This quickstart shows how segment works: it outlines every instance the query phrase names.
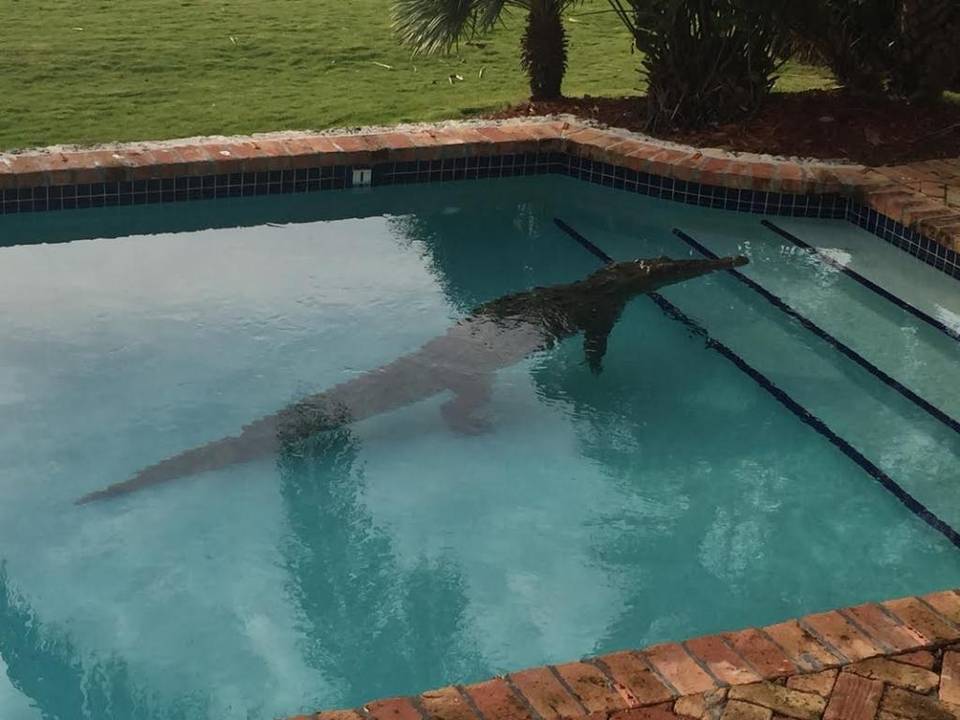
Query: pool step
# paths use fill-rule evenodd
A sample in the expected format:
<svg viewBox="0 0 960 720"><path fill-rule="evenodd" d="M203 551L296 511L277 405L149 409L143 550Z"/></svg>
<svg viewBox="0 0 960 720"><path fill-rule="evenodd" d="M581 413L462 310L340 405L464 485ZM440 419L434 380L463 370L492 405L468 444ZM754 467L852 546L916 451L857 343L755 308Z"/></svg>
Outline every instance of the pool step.
<svg viewBox="0 0 960 720"><path fill-rule="evenodd" d="M824 612L772 625L614 653L565 664L528 669L471 685L453 685L416 696L374 701L356 709L323 711L289 720L570 720L589 717L593 720L753 719L784 716L802 720L840 720L886 716L936 720L960 717L960 590L946 591Z"/></svg>

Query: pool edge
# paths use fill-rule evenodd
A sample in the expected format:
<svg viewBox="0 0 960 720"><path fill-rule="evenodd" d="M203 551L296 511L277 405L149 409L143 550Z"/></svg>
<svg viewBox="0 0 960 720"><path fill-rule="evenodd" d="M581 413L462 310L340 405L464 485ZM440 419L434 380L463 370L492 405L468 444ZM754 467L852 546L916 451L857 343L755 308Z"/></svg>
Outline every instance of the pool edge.
<svg viewBox="0 0 960 720"><path fill-rule="evenodd" d="M960 718L960 590L945 591L818 613L760 628L750 628L634 650L626 650L564 664L522 670L468 686L454 685L413 696L376 700L354 709L325 711L293 717L288 720L577 720L670 720L674 718L720 719L790 717L802 720L888 717Z"/></svg>
<svg viewBox="0 0 960 720"><path fill-rule="evenodd" d="M947 207L931 209L930 200L875 169L860 165L790 159L682 146L619 129L597 127L572 119L536 118L515 121L482 121L363 130L343 133L282 133L242 137L217 137L120 144L86 149L59 147L0 154L0 214L9 214L350 188L358 184L371 186L557 173L662 199L709 207L764 215L846 219L951 276L960 279L960 213ZM353 170L371 172L354 177Z"/></svg>

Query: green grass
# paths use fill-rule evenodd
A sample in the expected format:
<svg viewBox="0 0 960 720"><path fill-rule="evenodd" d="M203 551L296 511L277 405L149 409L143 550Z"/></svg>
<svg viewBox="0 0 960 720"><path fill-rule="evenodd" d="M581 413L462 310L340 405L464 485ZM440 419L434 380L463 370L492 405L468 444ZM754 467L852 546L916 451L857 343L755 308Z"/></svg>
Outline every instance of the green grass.
<svg viewBox="0 0 960 720"><path fill-rule="evenodd" d="M0 0L0 148L165 138L203 134L234 134L286 129L309 129L464 117L520 100L526 96L526 82L517 65L520 17L515 15L482 46L464 46L455 58L412 58L391 33L388 0ZM640 91L639 58L630 52L630 38L601 0L590 0L569 19L571 57L565 92L571 95L623 95ZM830 80L815 68L786 67L780 87L787 90L822 86ZM464 78L450 84L452 74Z"/></svg>

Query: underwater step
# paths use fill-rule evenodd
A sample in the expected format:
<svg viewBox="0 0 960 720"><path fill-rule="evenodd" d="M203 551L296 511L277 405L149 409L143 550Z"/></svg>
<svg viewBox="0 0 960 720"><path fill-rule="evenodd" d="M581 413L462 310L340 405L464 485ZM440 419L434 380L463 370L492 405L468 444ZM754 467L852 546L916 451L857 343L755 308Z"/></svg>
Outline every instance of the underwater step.
<svg viewBox="0 0 960 720"><path fill-rule="evenodd" d="M960 526L960 502L951 491L960 457L960 438L955 432L806 329L727 274L719 274L691 283L675 286L662 292L668 301L709 330L711 337L724 344L824 423L949 525ZM665 227L646 227L644 237L629 240L626 234L583 222L577 224L577 230L616 259L634 256L687 256L692 249ZM754 267L750 264L741 270L746 274Z"/></svg>

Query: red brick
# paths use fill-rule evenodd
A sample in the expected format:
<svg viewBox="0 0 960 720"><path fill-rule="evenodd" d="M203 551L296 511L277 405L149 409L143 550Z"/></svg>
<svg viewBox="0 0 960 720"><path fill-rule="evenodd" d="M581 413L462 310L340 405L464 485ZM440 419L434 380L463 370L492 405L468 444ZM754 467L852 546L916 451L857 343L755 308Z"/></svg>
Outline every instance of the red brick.
<svg viewBox="0 0 960 720"><path fill-rule="evenodd" d="M523 126L507 126L498 127L496 133L489 133L483 128L477 128L475 131L482 139L500 144L499 151L506 153L516 153L535 152L539 146L539 140L529 134Z"/></svg>
<svg viewBox="0 0 960 720"><path fill-rule="evenodd" d="M679 717L672 710L670 704L661 705L623 710L611 714L607 720L679 720Z"/></svg>
<svg viewBox="0 0 960 720"><path fill-rule="evenodd" d="M675 688L683 695L703 692L716 687L714 680L705 672L696 663L679 644L664 644L647 649L644 654L659 673Z"/></svg>
<svg viewBox="0 0 960 720"><path fill-rule="evenodd" d="M673 712L679 716L702 720L706 720L716 714L726 700L726 688L690 695L683 696L674 701Z"/></svg>
<svg viewBox="0 0 960 720"><path fill-rule="evenodd" d="M773 163L760 161L749 161L750 169L750 173L753 180L752 185L753 189L767 191L776 191L779 187L779 166Z"/></svg>
<svg viewBox="0 0 960 720"><path fill-rule="evenodd" d="M23 188L40 186L46 184L47 175L49 171L49 163L41 156L23 154L10 157L10 168L16 179L17 187Z"/></svg>
<svg viewBox="0 0 960 720"><path fill-rule="evenodd" d="M705 184L720 186L727 186L731 176L730 173L731 163L730 159L710 157L705 157L700 167L700 181Z"/></svg>
<svg viewBox="0 0 960 720"><path fill-rule="evenodd" d="M409 698L394 698L370 703L364 706L364 709L371 720L422 720L420 713L413 704Z"/></svg>
<svg viewBox="0 0 960 720"><path fill-rule="evenodd" d="M640 171L646 172L651 158L660 152L660 147L649 143L638 143L628 154L627 158L628 164L631 168Z"/></svg>
<svg viewBox="0 0 960 720"><path fill-rule="evenodd" d="M482 136L493 143L505 143L510 141L514 138L501 128L496 126L492 126L488 127L480 127L476 129Z"/></svg>
<svg viewBox="0 0 960 720"><path fill-rule="evenodd" d="M821 193L842 193L845 187L834 166L820 166L815 169L815 181L817 185L817 191Z"/></svg>
<svg viewBox="0 0 960 720"><path fill-rule="evenodd" d="M566 690L552 673L546 668L535 668L511 674L509 678L530 704L544 720L555 720L559 718L569 718L576 717L585 714L577 700Z"/></svg>
<svg viewBox="0 0 960 720"><path fill-rule="evenodd" d="M618 164L623 164L623 160L634 152L642 149L646 144L634 138L621 138L621 142L616 145L611 147L610 151L616 155Z"/></svg>
<svg viewBox="0 0 960 720"><path fill-rule="evenodd" d="M611 136L606 132L596 128L581 126L570 132L566 133L565 137L572 142L581 145L585 145L606 146L615 143L610 140Z"/></svg>
<svg viewBox="0 0 960 720"><path fill-rule="evenodd" d="M882 654L882 649L877 647L845 618L837 612L828 612L809 616L803 619L803 623L807 625L825 641L842 653L851 661L856 661Z"/></svg>
<svg viewBox="0 0 960 720"><path fill-rule="evenodd" d="M958 720L960 716L960 711L955 712L948 706L940 704L935 696L927 696L918 694L896 687L888 687L884 695L881 705L882 710L889 713L889 717L899 720L903 718L911 720Z"/></svg>
<svg viewBox="0 0 960 720"><path fill-rule="evenodd" d="M795 621L789 621L764 628L765 632L784 650L793 661L805 669L815 670L840 664L840 660L821 644L808 632Z"/></svg>
<svg viewBox="0 0 960 720"><path fill-rule="evenodd" d="M671 149L662 149L649 158L648 167L647 172L660 176L673 178L678 176L678 167L682 167L685 160L686 160L696 153Z"/></svg>
<svg viewBox="0 0 960 720"><path fill-rule="evenodd" d="M241 162L245 160L259 155L259 151L252 143L246 142L229 142L217 146L217 153L221 158L237 162Z"/></svg>
<svg viewBox="0 0 960 720"><path fill-rule="evenodd" d="M382 144L390 150L411 148L415 146L414 142L409 134L401 132L389 132L381 135Z"/></svg>
<svg viewBox="0 0 960 720"><path fill-rule="evenodd" d="M948 651L944 653L939 690L939 697L942 702L949 703L960 706L960 653L953 651Z"/></svg>
<svg viewBox="0 0 960 720"><path fill-rule="evenodd" d="M873 720L877 712L883 692L883 682L872 680L849 673L841 673L836 682L828 704L823 716L823 720Z"/></svg>
<svg viewBox="0 0 960 720"><path fill-rule="evenodd" d="M798 668L784 653L778 646L761 632L755 629L749 629L738 632L725 634L726 638L737 652L742 657L758 672L765 678L779 677L797 672Z"/></svg>
<svg viewBox="0 0 960 720"><path fill-rule="evenodd" d="M716 678L728 684L743 684L760 681L761 677L748 667L744 660L740 657L718 636L707 636L688 641L684 645L705 664Z"/></svg>
<svg viewBox="0 0 960 720"><path fill-rule="evenodd" d="M209 172L216 174L225 174L229 173L242 172L243 166L242 160L233 156L230 146L226 146L217 144L212 144L207 147L211 158L211 166ZM135 173L143 169L138 166L134 171Z"/></svg>
<svg viewBox="0 0 960 720"><path fill-rule="evenodd" d="M661 172L666 176L676 178L674 179L690 182L700 182L701 165L705 161L702 153L698 152L693 154L689 154L676 160L670 167Z"/></svg>
<svg viewBox="0 0 960 720"><path fill-rule="evenodd" d="M446 138L450 138L452 142L472 146L478 144L489 144L489 140L480 133L475 128L464 126L463 127L445 128L441 128L438 132L441 137ZM541 138L541 134L535 130L533 125L523 126L523 136L524 140L534 141L539 145Z"/></svg>
<svg viewBox="0 0 960 720"><path fill-rule="evenodd" d="M362 716L354 710L336 710L332 711L328 711L320 712L310 717L310 720L362 720Z"/></svg>
<svg viewBox="0 0 960 720"><path fill-rule="evenodd" d="M380 148L380 144L376 140L376 136L356 135L337 135L330 138L338 149L343 152L352 153L366 153Z"/></svg>
<svg viewBox="0 0 960 720"><path fill-rule="evenodd" d="M934 643L960 639L960 631L941 618L915 598L906 598L898 600L884 602L883 606L889 610L907 625L914 629L929 642Z"/></svg>
<svg viewBox="0 0 960 720"><path fill-rule="evenodd" d="M260 143L252 141L232 143L221 148L230 153L231 164L235 167L239 163L242 172L248 173L268 170L273 160L265 154Z"/></svg>
<svg viewBox="0 0 960 720"><path fill-rule="evenodd" d="M310 142L303 138L287 138L282 141L288 161L289 169L303 169L319 166L318 156L314 151Z"/></svg>
<svg viewBox="0 0 960 720"><path fill-rule="evenodd" d="M787 193L803 193L807 191L808 187L805 174L802 169L798 164L791 162L780 162L778 168L779 172L778 185L780 191Z"/></svg>
<svg viewBox="0 0 960 720"><path fill-rule="evenodd" d="M367 147L363 139L348 137L338 137L331 138L338 150L337 156L342 164L365 165L370 164L373 157L373 151Z"/></svg>
<svg viewBox="0 0 960 720"><path fill-rule="evenodd" d="M591 712L602 712L625 708L635 704L626 702L619 692L611 686L601 671L595 666L581 662L576 662L554 667L558 673L579 699L584 707Z"/></svg>
<svg viewBox="0 0 960 720"><path fill-rule="evenodd" d="M877 605L873 604L866 604L844 610L845 614L870 635L871 639L876 640L885 645L890 651L899 652L923 647L925 643L924 638L910 628L898 622Z"/></svg>
<svg viewBox="0 0 960 720"><path fill-rule="evenodd" d="M464 157L471 154L468 150L470 145L467 134L455 128L442 128L435 131L441 158L457 158Z"/></svg>
<svg viewBox="0 0 960 720"><path fill-rule="evenodd" d="M794 675L788 678L787 683L788 688L805 692L812 692L828 698L832 690L838 674L838 670L832 669L809 674Z"/></svg>
<svg viewBox="0 0 960 720"><path fill-rule="evenodd" d="M72 153L60 153L51 159L52 163L51 178L51 184L79 184L83 182L101 182L101 169L89 161L87 153ZM76 179L76 174L84 172L94 175L96 179L81 181ZM139 152L138 157L142 163L143 154Z"/></svg>
<svg viewBox="0 0 960 720"><path fill-rule="evenodd" d="M767 682L762 682L750 685L736 686L730 689L728 697L732 700L739 700L763 706L769 708L775 712L800 720L820 720L826 704L825 700L818 694L798 691L779 685Z"/></svg>
<svg viewBox="0 0 960 720"><path fill-rule="evenodd" d="M912 665L930 670L932 669L935 663L935 658L931 652L925 651L918 651L901 655L892 656L890 659L894 661Z"/></svg>
<svg viewBox="0 0 960 720"><path fill-rule="evenodd" d="M929 670L905 663L896 662L886 657L877 657L853 664L845 668L845 672L852 672L862 676L888 684L895 685L918 692L926 693L936 688L939 682L939 676Z"/></svg>
<svg viewBox="0 0 960 720"><path fill-rule="evenodd" d="M423 693L420 697L420 704L428 718L436 720L479 720L465 699L457 688L449 687Z"/></svg>
<svg viewBox="0 0 960 720"><path fill-rule="evenodd" d="M0 190L7 189L11 189L16 187L16 176L11 166L10 159L0 156Z"/></svg>
<svg viewBox="0 0 960 720"><path fill-rule="evenodd" d="M727 170L727 176L724 185L728 187L748 190L753 188L752 164L748 161L736 160L731 160Z"/></svg>
<svg viewBox="0 0 960 720"><path fill-rule="evenodd" d="M725 707L721 720L771 720L773 716L773 710L757 705L737 700L732 700Z"/></svg>
<svg viewBox="0 0 960 720"><path fill-rule="evenodd" d="M607 670L616 683L623 685L635 700L637 705L651 705L664 702L674 697L674 693L660 681L643 660L629 652L621 652L604 656L598 660Z"/></svg>
<svg viewBox="0 0 960 720"><path fill-rule="evenodd" d="M178 151L181 161L187 164L186 174L191 175L205 175L215 173L214 163L214 159L211 155L208 147L202 144L188 145L179 147Z"/></svg>
<svg viewBox="0 0 960 720"><path fill-rule="evenodd" d="M149 154L152 155L153 165L149 178L169 178L186 174L188 166L181 158L179 153L175 148L168 147L150 149Z"/></svg>
<svg viewBox="0 0 960 720"><path fill-rule="evenodd" d="M483 716L489 720L533 720L527 708L504 680L500 678L465 687L465 690Z"/></svg>
<svg viewBox="0 0 960 720"><path fill-rule="evenodd" d="M953 591L945 591L924 596L923 600L945 618L956 624L960 624L960 595Z"/></svg>
<svg viewBox="0 0 960 720"><path fill-rule="evenodd" d="M86 152L87 160L100 169L103 182L121 182L132 178L132 167L121 152L105 150Z"/></svg>

